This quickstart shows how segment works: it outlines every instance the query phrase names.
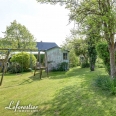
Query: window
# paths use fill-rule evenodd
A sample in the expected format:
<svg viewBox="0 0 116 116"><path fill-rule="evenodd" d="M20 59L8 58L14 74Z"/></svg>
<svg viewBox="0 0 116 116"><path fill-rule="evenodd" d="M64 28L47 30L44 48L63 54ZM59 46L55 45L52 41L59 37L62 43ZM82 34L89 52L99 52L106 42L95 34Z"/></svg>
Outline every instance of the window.
<svg viewBox="0 0 116 116"><path fill-rule="evenodd" d="M67 53L63 53L63 60L67 60Z"/></svg>

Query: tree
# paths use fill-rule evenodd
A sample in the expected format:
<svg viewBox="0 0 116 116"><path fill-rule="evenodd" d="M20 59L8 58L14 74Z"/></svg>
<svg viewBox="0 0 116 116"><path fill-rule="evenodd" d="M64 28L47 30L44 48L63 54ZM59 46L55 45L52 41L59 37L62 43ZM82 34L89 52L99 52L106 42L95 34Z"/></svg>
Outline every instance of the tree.
<svg viewBox="0 0 116 116"><path fill-rule="evenodd" d="M100 24L100 35L102 32L102 34L107 42L110 54L110 58L111 76L112 78L116 77L116 73L115 58L115 50L114 37L116 29L116 1L114 0L90 0L92 1L84 0L58 0L60 1L54 0L37 0L38 2L45 3L60 3L58 2L65 4L67 9L69 9L71 13L70 14L70 20L74 20L79 23L80 26L88 19L86 18L92 15L94 18L90 20L94 22L94 23L93 27L99 24ZM83 28L86 28L86 24L85 27Z"/></svg>
<svg viewBox="0 0 116 116"><path fill-rule="evenodd" d="M91 19L94 23L93 27L99 24L101 24L100 29L101 32L108 44L110 55L110 61L111 73L111 77L113 77L113 79L116 75L115 58L115 54L114 37L116 28L116 24L115 17L116 17L115 8L116 7L115 4L116 2L112 0L106 0L108 1L102 0L96 0L88 1L86 0L81 2L79 7L74 11L74 7L72 11L73 12L71 18L75 20L80 23L81 20L81 23L86 21L87 17L91 16L91 15L95 17L96 18ZM77 14L78 16L80 18L76 18L78 17L76 16ZM76 12L76 14L75 16L74 13Z"/></svg>
<svg viewBox="0 0 116 116"><path fill-rule="evenodd" d="M73 55L75 59L75 54L78 58L79 55L80 59L82 68L84 65L84 67L88 66L88 49L87 51L88 46L87 45L87 41L81 38L77 38L76 36L71 36L67 38L66 39L66 43L64 43L63 47L64 49L68 49L72 52L68 54L70 54L70 57L73 57ZM72 62L74 63L74 59L72 58L69 58L73 60ZM77 61L76 59L75 61ZM75 53L72 53L73 52Z"/></svg>
<svg viewBox="0 0 116 116"><path fill-rule="evenodd" d="M8 49L8 44L10 47L8 40L7 42L5 38L0 38L0 47L1 49L5 47L5 45Z"/></svg>
<svg viewBox="0 0 116 116"><path fill-rule="evenodd" d="M11 25L7 27L5 32L4 33L4 39L1 39L2 42L5 43L4 46L4 48L11 48L26 49L31 49L36 47L36 43L34 38L33 36L28 30L25 26L18 23L17 22L15 19L11 24ZM2 47L3 49L3 46Z"/></svg>
<svg viewBox="0 0 116 116"><path fill-rule="evenodd" d="M77 57L73 49L71 49L69 53L70 66L71 67L75 67L79 65L78 56Z"/></svg>
<svg viewBox="0 0 116 116"><path fill-rule="evenodd" d="M90 20L94 18L93 16L89 16L86 20L81 26L81 29L76 29L76 28L72 30L71 31L73 36L76 35L74 36L78 35L76 34L83 35L85 36L80 45L85 46L85 49L89 49L87 50L83 50L87 52L86 53L89 59L90 69L92 71L94 71L95 67L96 57L97 59L96 45L98 42L102 40L102 38L100 34L100 27L99 29L100 25L99 24L94 26L93 28L94 22ZM83 51L79 50L78 51L83 53ZM86 28L84 28L85 26L86 24Z"/></svg>
<svg viewBox="0 0 116 116"><path fill-rule="evenodd" d="M100 29L99 31L99 27L97 24L93 29L92 26L93 24L94 26L93 22L89 21L91 20L90 17L86 20L88 20L88 22L86 22L86 24L88 28L86 29L84 29L84 30L86 34L86 38L88 45L88 54L90 66L90 70L93 71L95 70L95 65L97 57L96 45L100 40L101 42Z"/></svg>
<svg viewBox="0 0 116 116"><path fill-rule="evenodd" d="M88 63L88 57L87 44L86 40L85 40L81 38L75 38L71 40L73 41L72 42L74 49L74 50L77 56L80 56L80 54L83 58L84 56L83 63Z"/></svg>
<svg viewBox="0 0 116 116"><path fill-rule="evenodd" d="M90 70L93 71L94 71L95 68L95 64L97 57L96 47L94 41L91 41L95 39L91 37L87 38L89 39L88 44L88 53L90 66ZM94 37L94 36L93 35L93 37Z"/></svg>

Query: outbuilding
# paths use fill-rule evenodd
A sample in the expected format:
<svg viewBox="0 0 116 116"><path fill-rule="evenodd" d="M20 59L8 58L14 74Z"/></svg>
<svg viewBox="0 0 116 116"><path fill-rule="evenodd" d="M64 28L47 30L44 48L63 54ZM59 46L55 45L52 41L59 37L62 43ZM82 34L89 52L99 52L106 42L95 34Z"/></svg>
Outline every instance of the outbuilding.
<svg viewBox="0 0 116 116"><path fill-rule="evenodd" d="M40 52L46 52L46 58L47 56L46 60L47 64L44 65L47 65L48 71L50 71L54 69L56 69L57 71L57 69L59 65L59 64L63 63L67 63L66 67L65 65L65 70L68 70L69 68L69 53L68 55L69 51L67 50L62 50L56 43L52 42L44 42L40 41L42 42L37 42L37 47Z"/></svg>

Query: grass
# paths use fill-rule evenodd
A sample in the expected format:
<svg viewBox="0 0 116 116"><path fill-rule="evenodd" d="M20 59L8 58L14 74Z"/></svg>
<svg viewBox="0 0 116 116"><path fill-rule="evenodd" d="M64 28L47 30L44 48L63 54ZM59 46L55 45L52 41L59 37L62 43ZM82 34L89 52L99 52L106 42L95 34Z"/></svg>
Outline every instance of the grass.
<svg viewBox="0 0 116 116"><path fill-rule="evenodd" d="M95 88L92 84L93 80L98 74L102 75L106 75L104 68L96 69L96 71L92 72L90 72L88 68L86 68L82 69L78 67L76 68L70 69L70 71L64 72L53 72L49 74L49 79L44 72L42 80L40 80L38 75L37 74L34 78L32 73L25 73L21 75L15 75L17 74L12 75L6 74L5 78L4 76L3 84L0 88L0 116L116 116L116 97L109 94L108 92L100 90L99 88ZM5 109L6 106L9 106L9 104L12 99L15 103L20 100L20 105L27 106L25 105L31 104L35 106L37 105L38 107L38 112L15 112L12 110Z"/></svg>

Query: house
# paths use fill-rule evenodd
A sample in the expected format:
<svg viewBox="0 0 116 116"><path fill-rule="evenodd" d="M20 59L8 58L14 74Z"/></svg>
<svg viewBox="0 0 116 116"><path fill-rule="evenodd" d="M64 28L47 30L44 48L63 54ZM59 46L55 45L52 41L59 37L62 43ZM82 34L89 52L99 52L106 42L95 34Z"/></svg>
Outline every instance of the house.
<svg viewBox="0 0 116 116"><path fill-rule="evenodd" d="M46 53L46 57L47 57L46 61L47 59L46 63L47 61L48 71L55 69L53 68L57 69L58 64L62 63L63 62L67 62L68 65L65 67L67 71L69 68L69 53L68 55L69 51L65 50L62 50L56 43L52 42L44 42L40 41L42 42L37 42L37 47L39 51L47 52Z"/></svg>

